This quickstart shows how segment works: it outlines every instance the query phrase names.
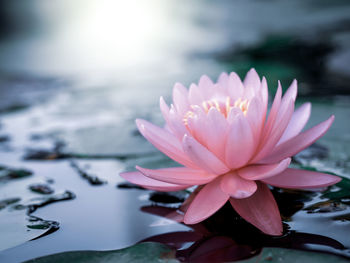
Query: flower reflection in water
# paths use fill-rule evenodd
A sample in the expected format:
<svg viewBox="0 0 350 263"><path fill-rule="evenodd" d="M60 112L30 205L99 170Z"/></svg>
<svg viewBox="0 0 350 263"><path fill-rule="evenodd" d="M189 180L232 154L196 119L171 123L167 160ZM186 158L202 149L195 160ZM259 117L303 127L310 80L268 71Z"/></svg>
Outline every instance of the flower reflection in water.
<svg viewBox="0 0 350 263"><path fill-rule="evenodd" d="M165 244L175 249L177 258L181 261L188 262L221 262L241 260L258 255L264 247L289 248L303 250L328 252L340 254L344 247L341 243L331 238L320 235L305 233L300 233L293 231L287 230L283 236L276 237L265 235L249 224L245 221L226 204L215 215L200 223L191 225L192 231L172 232L153 236L143 240L140 242L157 242ZM141 208L144 212L169 218L175 213L176 209L157 205L155 206L145 206ZM285 224L284 228L289 228Z"/></svg>

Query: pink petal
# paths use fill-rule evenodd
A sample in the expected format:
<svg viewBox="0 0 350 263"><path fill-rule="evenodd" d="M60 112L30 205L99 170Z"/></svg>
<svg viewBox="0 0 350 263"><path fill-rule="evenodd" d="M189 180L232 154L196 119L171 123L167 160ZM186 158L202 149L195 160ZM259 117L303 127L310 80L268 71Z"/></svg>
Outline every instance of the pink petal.
<svg viewBox="0 0 350 263"><path fill-rule="evenodd" d="M209 174L202 170L186 168L187 167L177 167L161 169L155 169L157 170L143 168L138 166L135 168L145 175L153 179L165 182L170 183L181 185L199 185L207 183L211 181L217 177L217 175Z"/></svg>
<svg viewBox="0 0 350 263"><path fill-rule="evenodd" d="M245 179L250 180L259 180L274 176L275 175L280 173L286 169L289 165L291 161L291 158L287 158L278 163L274 164L260 164L262 165L257 164L251 165L244 167L237 171L240 176Z"/></svg>
<svg viewBox="0 0 350 263"><path fill-rule="evenodd" d="M184 224L195 224L200 222L204 220L209 217L222 207L227 201L229 199L229 195L223 192L222 191L220 185L220 178L218 178L206 185L195 197L188 209L185 215L184 220Z"/></svg>
<svg viewBox="0 0 350 263"><path fill-rule="evenodd" d="M194 116L190 118L187 119L187 128L190 132L193 137L200 143L205 146L206 146L207 140L206 132L205 132L207 128L206 119L207 119L207 115L204 111L204 109L196 105L193 108Z"/></svg>
<svg viewBox="0 0 350 263"><path fill-rule="evenodd" d="M219 100L225 100L227 97L228 96L227 87L217 83L216 82L213 86L213 91L211 97L212 99Z"/></svg>
<svg viewBox="0 0 350 263"><path fill-rule="evenodd" d="M292 84L288 89L282 99L279 106L278 110L277 115L274 116L274 119L269 128L269 133L264 133L264 143L257 157L255 157L253 162L262 158L271 151L278 142L282 136L290 121L293 114L294 109L294 105L297 93L297 89L296 80L294 80ZM279 81L279 89L281 85Z"/></svg>
<svg viewBox="0 0 350 263"><path fill-rule="evenodd" d="M166 103L163 97L160 97L160 108L162 115L166 122L167 123L169 123L169 110L170 110L168 105Z"/></svg>
<svg viewBox="0 0 350 263"><path fill-rule="evenodd" d="M227 72L222 72L219 76L217 82L217 83L226 85L228 81L229 76L228 76Z"/></svg>
<svg viewBox="0 0 350 263"><path fill-rule="evenodd" d="M254 141L254 137L250 126L247 120L243 115L244 114L240 114L236 116L236 117L230 127L229 132L227 137L225 157L225 161L228 166L233 169L238 168L246 164L249 160L254 152L255 146Z"/></svg>
<svg viewBox="0 0 350 263"><path fill-rule="evenodd" d="M231 72L229 76L228 85L228 93L232 100L234 101L243 96L244 88L243 84L240 78L235 72Z"/></svg>
<svg viewBox="0 0 350 263"><path fill-rule="evenodd" d="M184 151L195 164L204 169L210 173L216 174L218 175L223 174L229 171L229 168L211 152L205 147L196 141L195 139L185 135L183 139L183 147Z"/></svg>
<svg viewBox="0 0 350 263"><path fill-rule="evenodd" d="M242 114L242 113L241 109L240 109L236 107L232 107L229 112L226 119L229 125L233 125L232 124L236 119L237 116Z"/></svg>
<svg viewBox="0 0 350 263"><path fill-rule="evenodd" d="M260 93L260 96L262 100L264 108L264 116L266 115L268 104L268 87L267 82L265 77L262 78Z"/></svg>
<svg viewBox="0 0 350 263"><path fill-rule="evenodd" d="M169 113L169 120L167 124L171 129L172 132L178 139L180 141L182 140L183 136L187 131L186 127L185 127L183 119L183 115L178 113L175 109L173 105L172 104Z"/></svg>
<svg viewBox="0 0 350 263"><path fill-rule="evenodd" d="M174 211L173 211L165 215L164 217L170 220L172 220L179 223L183 222L184 216L184 214L177 210L176 210Z"/></svg>
<svg viewBox="0 0 350 263"><path fill-rule="evenodd" d="M275 176L261 180L265 183L278 187L284 188L301 189L320 188L329 186L337 183L342 180L340 177L318 172L303 170L289 168L281 173Z"/></svg>
<svg viewBox="0 0 350 263"><path fill-rule="evenodd" d="M273 103L270 110L266 125L265 125L263 133L264 138L267 138L269 135L272 129L279 110L281 101L282 89L280 82L278 82L278 86Z"/></svg>
<svg viewBox="0 0 350 263"><path fill-rule="evenodd" d="M282 98L282 87L280 82L278 82L278 85L274 100L273 100L271 108L267 122L265 126L266 131L264 132L267 133L271 130L276 118L277 118L278 110L279 110Z"/></svg>
<svg viewBox="0 0 350 263"><path fill-rule="evenodd" d="M239 199L246 198L252 195L257 190L257 186L255 182L241 178L236 172L230 172L222 177L221 183L221 187L222 191L230 195L231 197Z"/></svg>
<svg viewBox="0 0 350 263"><path fill-rule="evenodd" d="M288 89L285 93L283 97L283 99L287 100L291 99L295 101L296 100L297 92L297 81L295 78L292 83Z"/></svg>
<svg viewBox="0 0 350 263"><path fill-rule="evenodd" d="M121 178L122 177L126 180L130 182L143 187L150 190L161 191L167 192L168 191L177 191L185 189L191 187L188 185L180 185L167 183L152 179L143 175L143 174L137 171L133 172L126 172L120 173Z"/></svg>
<svg viewBox="0 0 350 263"><path fill-rule="evenodd" d="M196 168L196 165L187 157L182 148L182 146L178 139L174 135L169 132L146 121L137 118L136 123L141 134L157 148L172 159L187 167Z"/></svg>
<svg viewBox="0 0 350 263"><path fill-rule="evenodd" d="M226 139L228 128L227 122L225 117L215 108L211 108L207 114L206 123L206 129L201 131L205 136L206 144L209 150L222 160L224 160L225 156L225 151Z"/></svg>
<svg viewBox="0 0 350 263"><path fill-rule="evenodd" d="M201 105L202 103L205 99L202 92L200 90L198 86L194 84L191 84L189 90L189 100L190 104L195 105Z"/></svg>
<svg viewBox="0 0 350 263"><path fill-rule="evenodd" d="M260 88L261 84L260 78L254 68L250 69L252 70L249 70L243 82L244 84L245 89L244 92L244 98L248 98L249 99L255 95Z"/></svg>
<svg viewBox="0 0 350 263"><path fill-rule="evenodd" d="M274 163L286 158L294 155L309 146L325 134L330 127L334 120L333 114L330 118L323 122L304 132L279 145L265 158L260 162L265 163Z"/></svg>
<svg viewBox="0 0 350 263"><path fill-rule="evenodd" d="M247 112L246 117L249 123L254 134L254 139L256 146L257 146L265 119L264 116L264 107L262 102L259 98L255 97L250 101L248 112L247 110Z"/></svg>
<svg viewBox="0 0 350 263"><path fill-rule="evenodd" d="M263 183L257 182L258 188L256 192L250 197L243 199L238 199L230 198L230 202L233 207L240 216L263 232L269 235L281 235L283 230L282 225L281 217L275 200L271 192L267 186Z"/></svg>
<svg viewBox="0 0 350 263"><path fill-rule="evenodd" d="M294 111L294 101L290 97L289 101L284 101L281 104L279 111L277 115L271 131L267 138L264 139L265 141L258 153L250 163L254 163L260 160L269 154L275 147L278 142L282 136L291 118Z"/></svg>
<svg viewBox="0 0 350 263"><path fill-rule="evenodd" d="M225 72L223 72L223 74L222 72L218 78L217 83L221 86L225 88L226 91L228 89L228 85L229 77L227 73Z"/></svg>
<svg viewBox="0 0 350 263"><path fill-rule="evenodd" d="M188 208L194 199L197 194L203 189L204 185L201 185L195 188L195 189L189 196L182 204L178 210L184 213L188 210Z"/></svg>
<svg viewBox="0 0 350 263"><path fill-rule="evenodd" d="M200 90L204 96L205 100L209 100L212 96L214 89L213 90L214 85L212 80L206 75L202 75L200 79L198 85L198 86Z"/></svg>
<svg viewBox="0 0 350 263"><path fill-rule="evenodd" d="M173 104L171 109L170 110L163 97L160 97L160 107L162 114L163 118L165 119L166 123L164 128L171 133L175 134L179 139L180 140L182 140L183 135L186 131L186 130L183 124L183 120L179 119L177 112L176 114L175 112Z"/></svg>
<svg viewBox="0 0 350 263"><path fill-rule="evenodd" d="M177 82L174 86L173 91L173 100L176 110L179 114L184 115L186 111L188 111L189 106L188 95L188 91L182 84L178 83Z"/></svg>
<svg viewBox="0 0 350 263"><path fill-rule="evenodd" d="M283 135L277 145L278 145L286 141L299 134L306 124L310 116L311 110L311 103L306 103L301 106L294 112L292 117Z"/></svg>
<svg viewBox="0 0 350 263"><path fill-rule="evenodd" d="M229 76L226 72L222 72L224 73L221 73L217 81L217 84L214 84L214 96L221 97L226 99L227 96L229 96L228 89L229 91L229 83L230 81Z"/></svg>

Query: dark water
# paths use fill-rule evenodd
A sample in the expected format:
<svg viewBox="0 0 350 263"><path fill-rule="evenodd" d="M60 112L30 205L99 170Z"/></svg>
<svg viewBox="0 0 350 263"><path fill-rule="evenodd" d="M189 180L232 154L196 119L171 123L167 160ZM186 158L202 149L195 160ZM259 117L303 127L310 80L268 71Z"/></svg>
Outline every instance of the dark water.
<svg viewBox="0 0 350 263"><path fill-rule="evenodd" d="M137 131L134 122L134 118L144 118L159 124L163 123L157 106L160 94L170 101L172 84L178 81L188 84L197 80L204 73L215 78L222 71L236 71L242 75L252 66L269 80L270 92L274 93L278 78L286 88L294 77L299 80L299 103L312 100L313 106L309 127L335 113L336 121L324 138L316 145L296 157L294 165L307 167L335 173L349 179L350 135L348 121L350 114L349 80L350 6L346 1L219 1L147 1L147 5L141 1L132 1L128 4L111 1L53 1L49 4L41 0L36 0L19 8L19 1L2 2L2 19L7 26L0 26L0 165L10 169L25 169L31 171L32 175L21 178L0 177L0 227L3 238L0 243L5 250L0 253L0 262L18 262L40 256L71 250L105 250L123 248L144 240L158 241L176 247L178 258L186 258L195 253L201 253L213 244L218 244L218 252L224 248L235 252L238 258L257 254L264 247L285 247L329 252L349 257L350 240L347 234L350 229L349 208L350 186L346 184L330 189L328 195L306 192L274 190L284 220L285 236L277 238L270 238L262 235L240 219L231 209L224 208L213 218L192 228L165 219L163 215L179 205L187 193L178 193L174 196L165 196L133 188L117 175L121 172L132 169L136 164L148 167L165 167L174 164L155 150ZM52 197L59 198L56 202L45 202ZM68 201L64 197L67 192L72 194ZM20 203L24 209L13 209ZM28 211L36 204L36 211Z"/></svg>

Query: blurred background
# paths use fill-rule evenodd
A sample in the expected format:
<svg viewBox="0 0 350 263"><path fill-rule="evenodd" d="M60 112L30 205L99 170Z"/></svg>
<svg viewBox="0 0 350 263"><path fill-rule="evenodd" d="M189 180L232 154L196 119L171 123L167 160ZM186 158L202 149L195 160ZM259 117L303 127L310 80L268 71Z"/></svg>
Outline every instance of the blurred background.
<svg viewBox="0 0 350 263"><path fill-rule="evenodd" d="M52 219L67 227L69 231L62 229L54 234L3 252L2 256L8 260L28 259L35 256L72 249L102 249L119 248L136 242L151 233L164 230L146 230L140 226L141 234L125 232L121 238L118 234L129 224L127 215L119 216L120 203L127 205L132 195L115 188L116 183L122 181L118 176L119 172L132 169L135 164L144 164L149 167L160 167L172 162L157 151L139 135L134 123L134 118L143 118L161 125L162 121L158 107L159 97L164 96L170 103L172 87L176 81L187 85L197 81L203 73L215 79L223 71L236 71L242 78L251 67L268 80L270 95L274 93L279 79L285 91L295 77L299 84L298 104L310 100L314 105L308 128L335 113L336 121L317 147L301 156L302 164L348 176L350 155L350 127L348 123L350 114L350 3L346 0L261 0L186 1L182 0L131 0L127 1L109 0L34 0L30 1L2 0L0 4L0 163L4 172L19 167L28 168L33 174L18 186L16 182L0 180L1 198L7 201L19 189L17 196L28 205L35 194L28 185L44 179L39 185L48 186L48 179L53 179L50 188L69 189L77 198L70 202L48 206L34 213L39 216ZM90 180L102 181L107 184L96 189L77 176L92 170L98 175ZM22 230L10 245L6 239L2 248L8 248L30 239ZM27 219L21 213L18 225L26 225ZM311 229L304 223L294 225L295 229ZM14 230L9 230L8 225L1 225L7 232L10 240ZM0 211L4 221L14 215ZM64 216L68 211L80 211L74 215ZM77 225L84 220L86 229ZM324 231L321 224L314 232ZM341 233L343 229L337 228L332 232ZM69 243L62 244L62 240L72 239ZM23 257L23 251L30 253ZM86 241L93 236L95 240Z"/></svg>
<svg viewBox="0 0 350 263"><path fill-rule="evenodd" d="M221 71L236 71L243 77L251 67L255 67L259 74L267 77L271 93L275 91L278 78L286 89L295 77L300 83L299 96L321 97L329 102L336 96L349 94L350 67L348 62L350 58L350 7L347 1L312 1L191 1L134 0L130 1L100 0L78 1L55 0L51 1L35 0L26 2L6 0L0 3L0 111L5 112L41 104L42 109L27 117L36 119L35 131L54 133L61 138L75 151L98 153L124 153L131 147L125 147L134 140L130 132L134 127L133 119L137 117L156 118L159 114L157 108L159 95L169 98L173 84L177 81L187 85L198 80L202 74L207 74L215 80ZM117 133L119 140L112 140Z"/></svg>

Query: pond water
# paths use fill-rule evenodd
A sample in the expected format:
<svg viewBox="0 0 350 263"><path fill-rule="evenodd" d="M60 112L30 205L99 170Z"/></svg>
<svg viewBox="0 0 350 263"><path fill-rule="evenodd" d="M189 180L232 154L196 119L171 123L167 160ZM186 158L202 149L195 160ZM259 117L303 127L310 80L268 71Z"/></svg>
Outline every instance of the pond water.
<svg viewBox="0 0 350 263"><path fill-rule="evenodd" d="M7 28L0 27L0 248L0 262L19 262L54 253L77 250L109 250L129 247L143 240L160 242L176 248L178 259L189 257L195 247L205 248L216 242L226 247L239 247L242 258L258 254L263 247L281 247L328 252L350 258L350 240L347 234L350 229L350 127L347 122L350 115L349 61L350 39L350 5L345 1L230 1L213 2L209 1L132 1L128 4L116 1L52 1L36 0L22 6L18 0L1 4ZM170 166L173 162L155 150L138 132L134 123L134 118L143 118L162 125L158 104L159 96L163 96L169 101L173 84L178 81L187 85L198 80L203 73L215 78L222 71L237 71L242 77L251 66L268 78L270 94L274 94L278 78L286 88L294 77L299 80L299 96L297 104L311 100L313 107L308 128L335 113L336 119L330 131L317 143L297 156L292 165L334 173L343 177L343 182L325 192L312 192L272 190L280 206L286 234L279 238L267 238L241 220L236 214L224 207L213 218L193 227L183 225L166 219L164 215L178 206L189 193L183 192L166 195L140 189L126 183L118 174L123 171L133 169L136 164L152 168Z"/></svg>

